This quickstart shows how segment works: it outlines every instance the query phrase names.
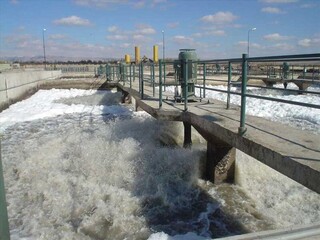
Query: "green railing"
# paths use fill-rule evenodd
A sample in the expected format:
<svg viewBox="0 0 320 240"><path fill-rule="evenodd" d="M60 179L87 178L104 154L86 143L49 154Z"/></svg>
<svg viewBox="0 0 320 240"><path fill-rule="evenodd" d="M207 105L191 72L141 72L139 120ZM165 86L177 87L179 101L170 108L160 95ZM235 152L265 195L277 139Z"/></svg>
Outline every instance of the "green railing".
<svg viewBox="0 0 320 240"><path fill-rule="evenodd" d="M206 98L206 91L217 91L227 94L226 110L230 108L230 95L241 95L241 103L240 124L238 132L242 136L246 131L245 123L246 121L246 98L249 97L295 105L320 109L320 105L288 100L251 94L247 94L247 86L256 87L280 91L284 91L301 94L303 93L316 94L320 94L319 92L309 91L300 89L298 90L271 87L269 86L277 83L282 83L286 88L286 84L290 82L301 83L320 83L319 74L319 66L313 62L320 62L320 53L315 54L275 56L248 58L246 54L243 54L242 58L224 59L196 61L198 68L197 81L202 83L195 86L200 92L200 99ZM159 108L163 107L163 94L168 86L174 86L181 85L185 87L182 98L184 105L184 111L188 111L188 101L183 100L188 98L187 83L178 81L176 76L177 72L175 70L174 61L164 61L160 60L159 64L147 63L139 63L139 91L143 100L146 97L144 93L144 87L147 83L153 90L152 97L155 98L155 90L158 86L158 94ZM258 79L263 77L267 86L248 84L249 79ZM188 68L189 64L185 61L180 63L184 72L185 79L188 79ZM217 85L218 82L227 86L227 90L223 90L212 87L208 87L208 85ZM226 80L216 79L209 78L221 74L228 76ZM241 92L231 91L231 86L236 85L241 86ZM306 80L306 69L309 69L309 76ZM273 74L270 74L271 66L274 70ZM298 74L303 79L297 78ZM147 69L150 69L148 73Z"/></svg>

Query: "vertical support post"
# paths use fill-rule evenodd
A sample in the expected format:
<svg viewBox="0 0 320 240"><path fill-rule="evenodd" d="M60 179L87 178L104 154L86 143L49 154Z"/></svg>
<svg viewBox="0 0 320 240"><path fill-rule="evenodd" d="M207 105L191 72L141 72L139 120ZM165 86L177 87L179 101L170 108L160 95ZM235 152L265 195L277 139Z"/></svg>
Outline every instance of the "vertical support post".
<svg viewBox="0 0 320 240"><path fill-rule="evenodd" d="M184 125L184 142L183 147L186 148L190 148L192 145L191 130L191 124L187 122L184 121L183 123Z"/></svg>
<svg viewBox="0 0 320 240"><path fill-rule="evenodd" d="M305 79L306 67L304 64L303 75L303 79Z"/></svg>
<svg viewBox="0 0 320 240"><path fill-rule="evenodd" d="M313 70L312 77L312 81L314 81L315 73L315 66L313 64Z"/></svg>
<svg viewBox="0 0 320 240"><path fill-rule="evenodd" d="M135 80L135 63L133 66L133 83Z"/></svg>
<svg viewBox="0 0 320 240"><path fill-rule="evenodd" d="M139 85L138 83L139 87L139 93L141 93L141 64L143 63L139 63L138 68L138 79L139 83L138 81Z"/></svg>
<svg viewBox="0 0 320 240"><path fill-rule="evenodd" d="M131 63L129 68L130 80L130 90L132 87L132 65Z"/></svg>
<svg viewBox="0 0 320 240"><path fill-rule="evenodd" d="M164 87L164 91L166 91L166 63L167 62L163 61L163 77Z"/></svg>
<svg viewBox="0 0 320 240"><path fill-rule="evenodd" d="M9 227L8 220L7 207L5 193L4 181L1 156L1 145L0 147L0 236L1 240L9 240L10 238Z"/></svg>
<svg viewBox="0 0 320 240"><path fill-rule="evenodd" d="M145 98L144 97L144 68L143 70L144 67L142 61L141 63L141 99Z"/></svg>
<svg viewBox="0 0 320 240"><path fill-rule="evenodd" d="M206 98L206 71L207 73L206 68L206 63L204 63L203 66L203 98Z"/></svg>
<svg viewBox="0 0 320 240"><path fill-rule="evenodd" d="M152 66L152 77L153 91L153 97L155 97L155 63L153 63Z"/></svg>
<svg viewBox="0 0 320 240"><path fill-rule="evenodd" d="M159 60L159 109L163 108L162 107L162 60Z"/></svg>
<svg viewBox="0 0 320 240"><path fill-rule="evenodd" d="M241 98L241 109L240 122L240 126L238 129L238 133L239 135L243 135L246 131L245 122L246 102L246 94L247 76L247 65L248 67L247 60L247 54L243 54L242 57L242 79Z"/></svg>
<svg viewBox="0 0 320 240"><path fill-rule="evenodd" d="M184 111L187 111L188 110L187 106L188 96L188 64L187 60L184 59L182 63L183 65L183 72L184 70L183 74L184 80L183 78L184 84Z"/></svg>
<svg viewBox="0 0 320 240"><path fill-rule="evenodd" d="M231 108L230 107L230 91L231 87L232 71L232 66L230 60L228 63L228 84L227 89L228 87L227 92L228 90L227 97L227 109Z"/></svg>

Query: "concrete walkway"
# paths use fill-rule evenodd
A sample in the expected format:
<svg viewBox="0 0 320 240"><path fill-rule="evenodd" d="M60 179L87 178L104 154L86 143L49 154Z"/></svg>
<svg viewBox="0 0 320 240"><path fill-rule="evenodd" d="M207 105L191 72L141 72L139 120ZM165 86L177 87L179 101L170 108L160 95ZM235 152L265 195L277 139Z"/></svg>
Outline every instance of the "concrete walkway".
<svg viewBox="0 0 320 240"><path fill-rule="evenodd" d="M233 106L227 110L226 103L211 99L202 99L202 101L192 102L188 102L188 111L184 112L184 103L174 103L172 94L164 92L163 97L164 101L161 109L159 110L158 91L153 98L152 87L144 86L144 100L141 100L136 81L130 90L126 82L126 86L118 85L121 89L129 93L135 100L137 105L157 119L188 122L195 128L208 140L221 141L230 145L242 151L281 173L314 191L320 194L320 136L309 131L301 130L285 125L258 117L250 116L247 115L246 122L247 131L243 137L238 134L238 128L240 125L240 114L239 107Z"/></svg>

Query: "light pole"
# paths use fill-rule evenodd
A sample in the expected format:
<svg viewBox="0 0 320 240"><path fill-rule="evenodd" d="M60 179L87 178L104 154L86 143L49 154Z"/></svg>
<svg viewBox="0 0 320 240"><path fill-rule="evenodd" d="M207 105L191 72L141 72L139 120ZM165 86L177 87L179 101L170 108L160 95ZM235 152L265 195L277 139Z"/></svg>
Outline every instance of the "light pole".
<svg viewBox="0 0 320 240"><path fill-rule="evenodd" d="M249 51L250 47L250 33L251 31L255 31L256 29L257 28L252 28L248 30L248 40L247 45L248 43L247 50L247 57L249 57L249 53L250 49Z"/></svg>
<svg viewBox="0 0 320 240"><path fill-rule="evenodd" d="M42 34L43 32L43 47L44 61L44 66L46 70L46 59L45 44L45 38L44 33L46 30L44 27Z"/></svg>
<svg viewBox="0 0 320 240"><path fill-rule="evenodd" d="M163 62L165 58L165 43L164 34L164 30L162 30L163 44Z"/></svg>

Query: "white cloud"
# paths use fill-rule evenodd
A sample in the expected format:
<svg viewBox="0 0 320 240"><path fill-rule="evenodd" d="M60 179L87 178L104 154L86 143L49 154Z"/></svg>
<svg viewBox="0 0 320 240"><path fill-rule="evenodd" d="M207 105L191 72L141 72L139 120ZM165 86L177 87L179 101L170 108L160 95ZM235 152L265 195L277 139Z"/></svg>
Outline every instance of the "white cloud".
<svg viewBox="0 0 320 240"><path fill-rule="evenodd" d="M118 27L116 26L110 26L109 28L108 26L108 31L111 32L117 32L118 31Z"/></svg>
<svg viewBox="0 0 320 240"><path fill-rule="evenodd" d="M276 14L280 14L284 13L281 9L274 7L264 7L266 8L262 8L261 11L267 13Z"/></svg>
<svg viewBox="0 0 320 240"><path fill-rule="evenodd" d="M66 38L66 36L62 34L51 34L53 35L49 35L49 39L55 40L64 39Z"/></svg>
<svg viewBox="0 0 320 240"><path fill-rule="evenodd" d="M313 3L306 3L308 4L303 4L299 7L304 8L313 8L317 6L317 4Z"/></svg>
<svg viewBox="0 0 320 240"><path fill-rule="evenodd" d="M117 4L123 4L127 3L127 0L74 0L75 4L83 6L98 7L104 7Z"/></svg>
<svg viewBox="0 0 320 240"><path fill-rule="evenodd" d="M215 36L225 36L226 34L224 30L215 30L217 31L213 31L209 34L211 34Z"/></svg>
<svg viewBox="0 0 320 240"><path fill-rule="evenodd" d="M230 12L218 12L212 15L207 15L202 17L201 20L202 21L206 23L219 24L224 24L231 23L239 17Z"/></svg>
<svg viewBox="0 0 320 240"><path fill-rule="evenodd" d="M108 40L126 40L129 38L125 35L121 35L118 34L114 35L110 35L106 37Z"/></svg>
<svg viewBox="0 0 320 240"><path fill-rule="evenodd" d="M138 9L141 8L145 7L146 3L145 1L137 1L139 2L134 2L133 5L133 7Z"/></svg>
<svg viewBox="0 0 320 240"><path fill-rule="evenodd" d="M137 29L137 33L139 33L143 35L155 34L156 32L153 28L149 27L145 27L147 28L142 28L138 30Z"/></svg>
<svg viewBox="0 0 320 240"><path fill-rule="evenodd" d="M56 20L54 20L54 24L60 25L77 26L90 26L91 24L91 23L88 19L84 19L77 16L70 16L68 17L63 18Z"/></svg>
<svg viewBox="0 0 320 240"><path fill-rule="evenodd" d="M180 35L175 36L173 37L173 41L179 44L182 44L191 43L195 40L193 38Z"/></svg>
<svg viewBox="0 0 320 240"><path fill-rule="evenodd" d="M320 47L320 38L316 38L312 39L308 38L304 38L306 39L299 40L298 43L299 46L307 48L310 47Z"/></svg>
<svg viewBox="0 0 320 240"><path fill-rule="evenodd" d="M178 27L180 23L178 22L171 22L173 23L168 23L167 26L169 28L174 28Z"/></svg>
<svg viewBox="0 0 320 240"><path fill-rule="evenodd" d="M263 38L268 41L282 41L287 40L293 37L287 36L283 36L278 33L272 33L274 34L269 34L264 36Z"/></svg>
<svg viewBox="0 0 320 240"><path fill-rule="evenodd" d="M290 3L294 3L300 1L298 0L260 0L260 2L267 3L285 3L283 4Z"/></svg>

